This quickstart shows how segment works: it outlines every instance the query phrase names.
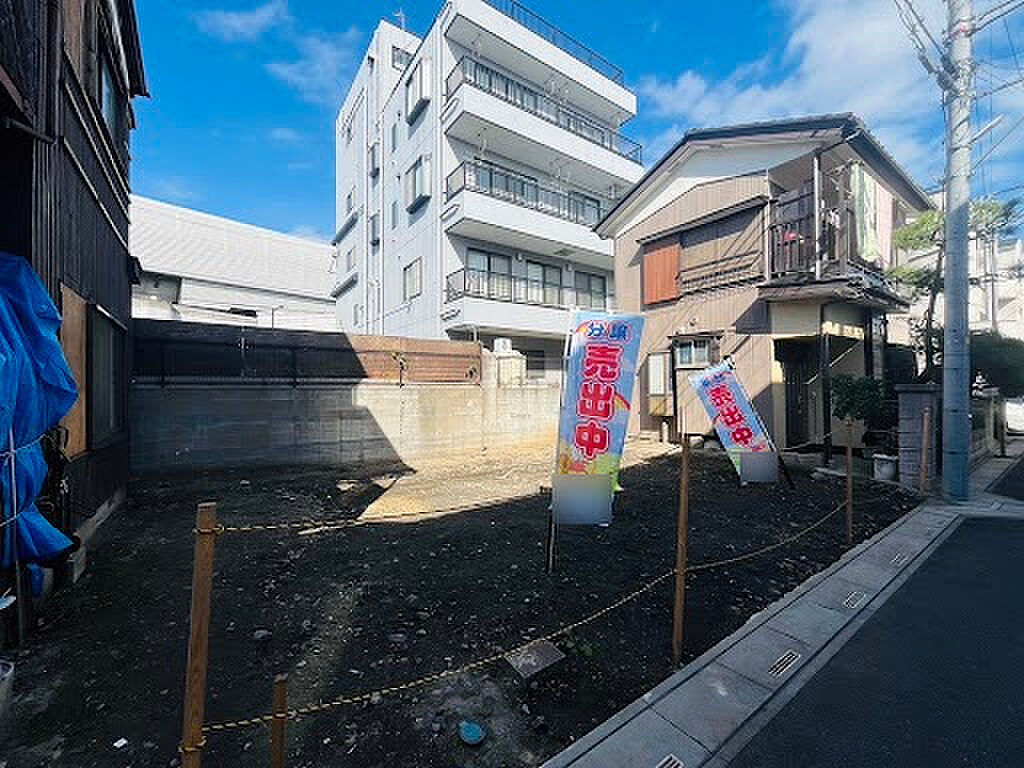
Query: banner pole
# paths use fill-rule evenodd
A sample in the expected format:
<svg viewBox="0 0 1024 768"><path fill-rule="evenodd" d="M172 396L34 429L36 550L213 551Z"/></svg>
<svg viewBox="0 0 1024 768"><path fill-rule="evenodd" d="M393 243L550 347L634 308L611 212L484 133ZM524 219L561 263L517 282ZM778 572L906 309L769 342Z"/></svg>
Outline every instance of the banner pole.
<svg viewBox="0 0 1024 768"><path fill-rule="evenodd" d="M673 615L673 632L672 645L674 666L678 666L682 655L684 634L685 579L686 575L690 469L690 445L688 437L683 435L681 441L681 453L676 553L674 610Z"/></svg>
<svg viewBox="0 0 1024 768"><path fill-rule="evenodd" d="M288 693L287 684L287 675L280 674L275 676L273 684L273 718L270 725L271 744L270 757L271 768L284 768L285 760L285 733L288 713L287 704Z"/></svg>
<svg viewBox="0 0 1024 768"><path fill-rule="evenodd" d="M919 486L921 494L927 494L929 490L929 464L931 421L931 408L925 407L922 413L922 428L921 455L919 464Z"/></svg>

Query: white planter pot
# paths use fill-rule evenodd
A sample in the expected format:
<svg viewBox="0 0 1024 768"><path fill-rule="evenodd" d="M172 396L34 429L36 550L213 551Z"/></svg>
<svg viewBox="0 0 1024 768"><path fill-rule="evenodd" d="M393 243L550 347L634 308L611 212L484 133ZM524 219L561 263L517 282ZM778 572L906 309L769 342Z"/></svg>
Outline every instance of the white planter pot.
<svg viewBox="0 0 1024 768"><path fill-rule="evenodd" d="M877 453L873 457L873 475L876 480L889 481L896 481L898 472L898 457Z"/></svg>

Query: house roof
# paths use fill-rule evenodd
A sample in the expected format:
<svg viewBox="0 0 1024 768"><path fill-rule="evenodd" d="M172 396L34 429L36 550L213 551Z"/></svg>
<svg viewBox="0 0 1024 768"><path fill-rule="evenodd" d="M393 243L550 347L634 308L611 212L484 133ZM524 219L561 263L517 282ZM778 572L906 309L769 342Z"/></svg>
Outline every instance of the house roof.
<svg viewBox="0 0 1024 768"><path fill-rule="evenodd" d="M847 143L872 167L873 171L907 203L919 210L933 209L934 205L929 197L871 133L861 119L853 113L837 113L755 122L712 128L694 129L686 132L605 215L593 228L600 234L607 236L614 234L611 225L618 215L654 185L661 174L666 170L693 145L710 142L725 143L736 140L744 140L789 135L795 140L820 139L824 144L834 140Z"/></svg>
<svg viewBox="0 0 1024 768"><path fill-rule="evenodd" d="M134 0L117 0L117 12L121 29L121 36L128 73L130 96L150 97L144 68L140 37Z"/></svg>

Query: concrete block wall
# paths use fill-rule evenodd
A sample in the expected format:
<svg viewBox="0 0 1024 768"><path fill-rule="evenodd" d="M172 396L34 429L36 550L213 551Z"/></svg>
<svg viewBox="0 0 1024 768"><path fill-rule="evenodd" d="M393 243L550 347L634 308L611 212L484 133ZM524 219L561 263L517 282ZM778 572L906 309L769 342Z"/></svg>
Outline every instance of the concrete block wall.
<svg viewBox="0 0 1024 768"><path fill-rule="evenodd" d="M130 394L131 468L138 473L204 468L293 464L324 465L404 464L411 467L424 460L449 455L472 455L509 445L554 440L559 404L559 388L546 384L499 385L486 364L482 384L405 384L369 381L314 384L171 383L164 386L153 383L134 383Z"/></svg>

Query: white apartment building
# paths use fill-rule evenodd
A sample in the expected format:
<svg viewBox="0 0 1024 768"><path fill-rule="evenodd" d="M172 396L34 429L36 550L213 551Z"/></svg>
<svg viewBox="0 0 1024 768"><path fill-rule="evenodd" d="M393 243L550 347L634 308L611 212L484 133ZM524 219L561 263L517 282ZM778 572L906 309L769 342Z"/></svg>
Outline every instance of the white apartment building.
<svg viewBox="0 0 1024 768"><path fill-rule="evenodd" d="M592 228L643 173L639 145L620 134L621 126L636 114L636 96L623 85L622 71L513 0L448 0L422 39L383 20L377 29L337 118L337 222L334 294L341 328L350 332L492 341L506 336L527 358L527 371L539 377L558 370L570 307L614 307L612 241L599 238Z"/></svg>
<svg viewBox="0 0 1024 768"><path fill-rule="evenodd" d="M328 243L279 232L135 195L131 198L130 253L140 263L141 273L132 293L132 317L271 327L301 330L338 331L329 286L334 251Z"/></svg>

